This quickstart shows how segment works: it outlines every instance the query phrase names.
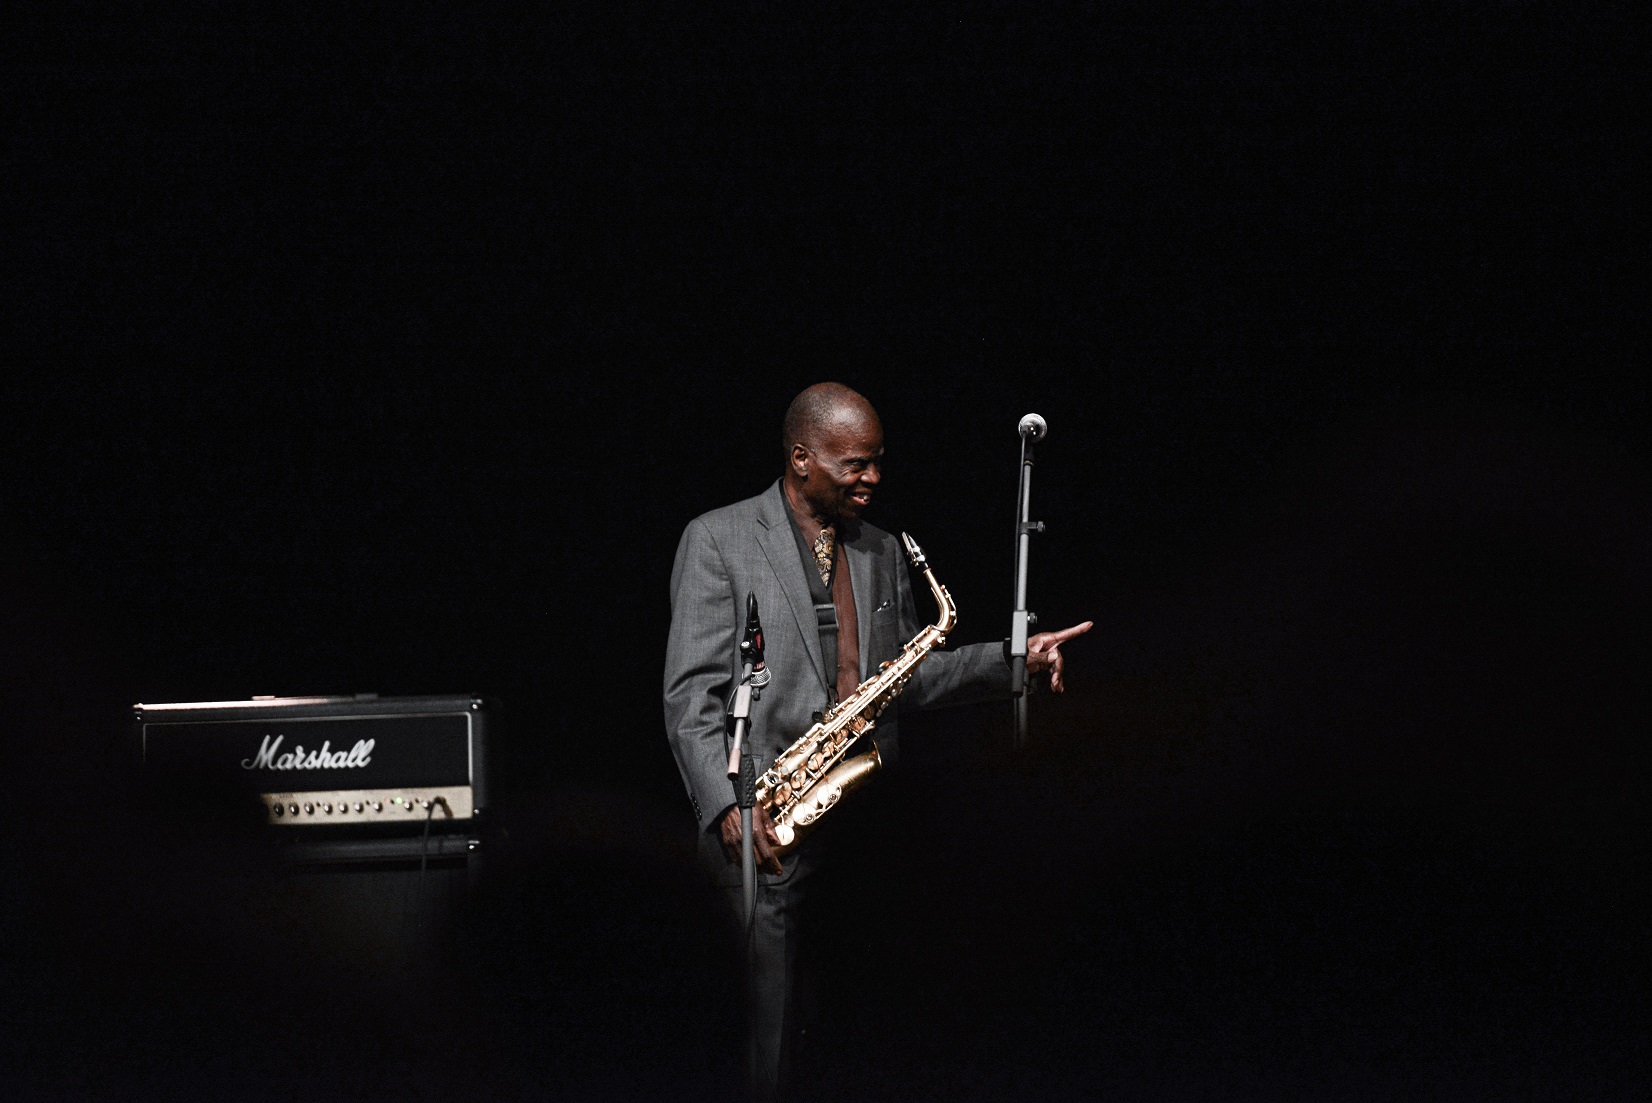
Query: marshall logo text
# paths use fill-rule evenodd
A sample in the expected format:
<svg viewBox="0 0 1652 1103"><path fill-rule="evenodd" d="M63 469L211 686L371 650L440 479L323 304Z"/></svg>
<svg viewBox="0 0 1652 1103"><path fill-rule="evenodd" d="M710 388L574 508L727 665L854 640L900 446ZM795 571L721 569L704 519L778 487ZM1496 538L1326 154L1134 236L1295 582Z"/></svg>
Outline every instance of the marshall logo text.
<svg viewBox="0 0 1652 1103"><path fill-rule="evenodd" d="M340 769L365 767L369 764L375 743L374 739L358 740L350 751L330 751L330 742L324 741L320 749L307 753L300 743L291 751L278 754L284 735L265 735L256 757L241 761L242 768L248 770L262 769L279 770Z"/></svg>

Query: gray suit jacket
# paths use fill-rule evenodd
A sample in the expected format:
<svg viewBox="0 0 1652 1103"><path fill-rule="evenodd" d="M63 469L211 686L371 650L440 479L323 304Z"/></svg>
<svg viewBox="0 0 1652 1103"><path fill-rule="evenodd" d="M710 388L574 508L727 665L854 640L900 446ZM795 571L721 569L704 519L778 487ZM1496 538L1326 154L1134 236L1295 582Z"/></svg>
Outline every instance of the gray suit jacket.
<svg viewBox="0 0 1652 1103"><path fill-rule="evenodd" d="M810 726L812 714L825 710L828 684L809 587L778 481L760 495L698 517L687 526L677 550L671 581L672 617L664 675L664 710L669 740L703 834L734 801L727 773L726 698L739 676L738 646L744 627L747 593L756 593L764 631L765 659L773 679L752 707L749 741L760 773ZM920 628L904 554L895 537L862 521L857 538L844 543L857 611L862 681L883 662L894 657ZM861 742L874 739L887 764L896 757L899 711L1008 697L1010 674L1000 644L978 644L928 655L895 703Z"/></svg>

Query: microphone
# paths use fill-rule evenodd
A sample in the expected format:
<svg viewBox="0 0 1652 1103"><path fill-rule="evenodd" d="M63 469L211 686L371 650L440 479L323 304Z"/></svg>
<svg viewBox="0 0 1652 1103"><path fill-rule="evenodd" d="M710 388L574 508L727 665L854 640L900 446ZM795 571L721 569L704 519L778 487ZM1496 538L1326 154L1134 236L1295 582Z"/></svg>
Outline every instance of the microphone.
<svg viewBox="0 0 1652 1103"><path fill-rule="evenodd" d="M742 658L752 664L751 685L755 688L760 688L768 684L771 679L771 674L765 667L763 637L760 623L757 600L754 592L748 592L747 615L744 637L739 645Z"/></svg>
<svg viewBox="0 0 1652 1103"><path fill-rule="evenodd" d="M1040 440L1047 434L1047 424L1041 416L1035 413L1029 413L1022 418L1018 425L1018 432L1021 437L1035 442Z"/></svg>

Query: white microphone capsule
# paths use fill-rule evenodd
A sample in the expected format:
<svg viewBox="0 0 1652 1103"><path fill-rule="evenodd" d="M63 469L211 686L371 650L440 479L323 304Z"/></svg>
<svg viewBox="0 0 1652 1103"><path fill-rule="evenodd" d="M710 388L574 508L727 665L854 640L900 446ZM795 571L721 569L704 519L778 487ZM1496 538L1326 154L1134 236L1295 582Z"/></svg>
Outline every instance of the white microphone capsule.
<svg viewBox="0 0 1652 1103"><path fill-rule="evenodd" d="M1022 418L1018 425L1018 433L1024 438L1029 438L1035 442L1042 439L1047 434L1047 424L1041 416L1035 413L1029 413Z"/></svg>

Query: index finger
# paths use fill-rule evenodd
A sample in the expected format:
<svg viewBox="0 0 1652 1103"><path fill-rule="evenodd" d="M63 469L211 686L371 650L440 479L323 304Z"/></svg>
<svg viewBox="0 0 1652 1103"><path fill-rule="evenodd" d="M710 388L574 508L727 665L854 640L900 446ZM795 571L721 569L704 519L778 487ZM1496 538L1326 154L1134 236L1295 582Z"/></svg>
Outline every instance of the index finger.
<svg viewBox="0 0 1652 1103"><path fill-rule="evenodd" d="M774 847L778 844L778 840L774 835L772 828L754 831L754 855L757 866L767 872L778 874L783 871L779 858L774 852Z"/></svg>
<svg viewBox="0 0 1652 1103"><path fill-rule="evenodd" d="M754 851L758 866L777 875L781 871L780 861L774 850L780 845L773 822L766 809L758 805L758 815L754 817Z"/></svg>
<svg viewBox="0 0 1652 1103"><path fill-rule="evenodd" d="M1060 631L1050 633L1053 638L1051 646L1056 646L1070 639L1088 632L1093 626L1093 621L1087 621Z"/></svg>

